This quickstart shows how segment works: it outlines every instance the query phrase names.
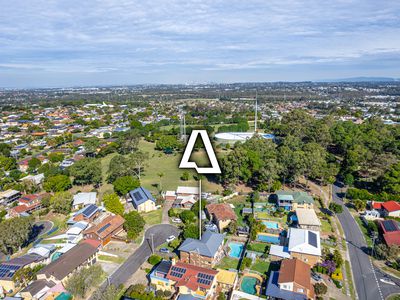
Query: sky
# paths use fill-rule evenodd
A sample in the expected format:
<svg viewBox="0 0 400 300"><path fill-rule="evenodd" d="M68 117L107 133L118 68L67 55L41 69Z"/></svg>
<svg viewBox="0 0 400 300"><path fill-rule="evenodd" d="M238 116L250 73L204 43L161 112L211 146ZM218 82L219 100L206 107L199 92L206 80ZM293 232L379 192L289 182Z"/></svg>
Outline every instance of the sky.
<svg viewBox="0 0 400 300"><path fill-rule="evenodd" d="M367 76L400 78L400 0L332 0L328 1L312 0L244 0L153 1L99 0L58 0L0 0L0 87L52 87L157 83L182 83L292 81L318 80Z"/></svg>

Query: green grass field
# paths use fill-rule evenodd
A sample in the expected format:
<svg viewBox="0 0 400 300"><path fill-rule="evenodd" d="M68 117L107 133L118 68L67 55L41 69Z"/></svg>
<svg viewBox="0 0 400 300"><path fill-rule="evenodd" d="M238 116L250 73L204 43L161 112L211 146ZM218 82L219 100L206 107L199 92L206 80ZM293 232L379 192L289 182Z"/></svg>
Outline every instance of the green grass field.
<svg viewBox="0 0 400 300"><path fill-rule="evenodd" d="M232 269L238 269L239 261L240 260L228 257L225 257L221 260L220 264L216 267L218 268L227 270Z"/></svg>
<svg viewBox="0 0 400 300"><path fill-rule="evenodd" d="M267 273L268 270L271 262L257 259L253 265L252 265L250 269L257 272L261 274L263 274Z"/></svg>
<svg viewBox="0 0 400 300"><path fill-rule="evenodd" d="M328 220L320 219L321 223L321 228L322 232L331 233L333 230L331 225Z"/></svg>
<svg viewBox="0 0 400 300"><path fill-rule="evenodd" d="M145 221L146 221L146 225L150 225L161 224L162 214L162 209L159 209L157 210L146 213L143 213L141 214Z"/></svg>
<svg viewBox="0 0 400 300"><path fill-rule="evenodd" d="M149 153L149 160L146 162L147 166L145 166L141 179L142 185L153 192L157 192L157 185L161 184L163 190L176 190L177 185L190 186L198 186L198 182L193 179L194 170L187 170L191 175L188 181L182 181L180 178L184 170L178 168L182 156L177 154L168 155L154 149L155 145L156 144L141 140L139 144L139 148L141 151ZM209 182L206 178L202 182L202 186L203 190L213 192L217 190L222 191L222 187L215 183ZM193 159L199 162L203 162L207 160L207 157L203 151L199 151L193 154ZM163 173L164 175L160 178L158 173Z"/></svg>

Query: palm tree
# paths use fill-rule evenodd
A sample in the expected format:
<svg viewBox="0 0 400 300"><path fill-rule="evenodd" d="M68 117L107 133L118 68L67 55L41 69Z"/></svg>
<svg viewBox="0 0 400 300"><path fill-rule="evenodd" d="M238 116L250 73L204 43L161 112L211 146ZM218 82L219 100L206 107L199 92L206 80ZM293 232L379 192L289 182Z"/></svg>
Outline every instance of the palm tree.
<svg viewBox="0 0 400 300"><path fill-rule="evenodd" d="M161 180L164 175L164 174L165 173L161 172L157 174L159 176L160 180L159 187L160 185L160 189L162 192L162 180Z"/></svg>

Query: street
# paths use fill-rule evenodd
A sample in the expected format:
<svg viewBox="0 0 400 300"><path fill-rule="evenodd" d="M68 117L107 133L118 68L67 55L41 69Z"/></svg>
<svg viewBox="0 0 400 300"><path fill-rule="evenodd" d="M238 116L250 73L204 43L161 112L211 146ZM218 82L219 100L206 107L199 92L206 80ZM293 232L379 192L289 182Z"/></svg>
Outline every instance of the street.
<svg viewBox="0 0 400 300"><path fill-rule="evenodd" d="M373 266L370 258L367 253L368 248L361 230L348 209L343 203L341 192L341 184L337 182L333 185L332 194L333 192L332 198L334 202L341 204L343 208L343 212L337 215L345 234L345 237L350 256L352 271L359 300L371 300L384 299L390 295L396 293L400 293L400 280L391 276L390 277L397 285L393 286L380 281L386 274Z"/></svg>
<svg viewBox="0 0 400 300"><path fill-rule="evenodd" d="M151 254L152 242L152 235L153 239L154 248L156 248L163 244L168 236L172 235L179 236L179 230L175 226L164 224L155 225L148 229L145 233L145 238L142 245L110 276L107 283L106 280L98 289L104 289L108 283L113 285L118 286L125 283L130 277L134 273L138 270L141 265L146 261Z"/></svg>

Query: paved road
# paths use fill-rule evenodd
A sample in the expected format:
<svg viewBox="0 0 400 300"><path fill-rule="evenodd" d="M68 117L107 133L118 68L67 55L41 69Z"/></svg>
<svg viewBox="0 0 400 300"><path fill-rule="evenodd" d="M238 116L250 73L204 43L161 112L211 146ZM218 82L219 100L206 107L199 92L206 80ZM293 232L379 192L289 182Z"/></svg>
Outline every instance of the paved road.
<svg viewBox="0 0 400 300"><path fill-rule="evenodd" d="M172 235L179 236L179 230L175 226L171 225L163 224L151 226L145 233L145 238L142 244L109 278L109 283L117 286L126 282L139 268L148 258L151 254L151 236L153 236L154 249L161 245L165 242L166 238ZM100 288L103 289L107 286L107 282L104 282Z"/></svg>
<svg viewBox="0 0 400 300"><path fill-rule="evenodd" d="M343 204L341 192L341 184L336 182L333 186L333 201L343 206L343 212L337 215L344 231L351 261L352 270L358 296L359 300L377 300L384 299L388 296L395 293L400 293L400 280L392 277L390 278L397 283L397 286L390 285L382 282L380 280L385 274L377 268L373 266L370 258L366 252L368 248L365 242L364 237L358 225L349 211L347 207Z"/></svg>

